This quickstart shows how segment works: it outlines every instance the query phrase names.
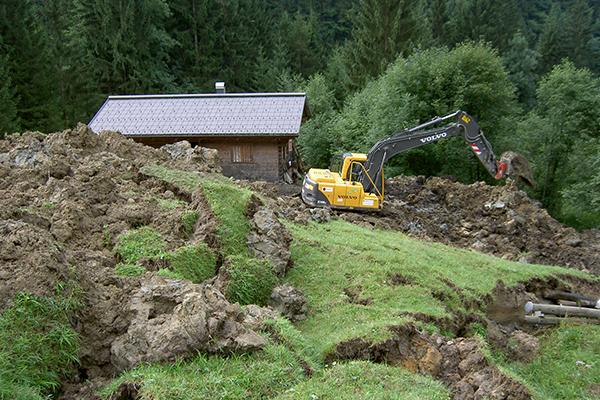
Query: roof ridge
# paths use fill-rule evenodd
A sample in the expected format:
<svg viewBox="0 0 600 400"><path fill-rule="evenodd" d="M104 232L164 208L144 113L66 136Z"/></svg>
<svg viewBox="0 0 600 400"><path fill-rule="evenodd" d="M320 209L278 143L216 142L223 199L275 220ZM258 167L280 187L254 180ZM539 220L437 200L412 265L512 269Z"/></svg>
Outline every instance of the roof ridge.
<svg viewBox="0 0 600 400"><path fill-rule="evenodd" d="M108 100L144 99L163 98L191 98L214 97L216 98L221 97L294 97L299 96L306 97L306 92L286 92L278 93L274 92L272 93L209 93L187 94L152 94L130 95L116 95L108 96Z"/></svg>

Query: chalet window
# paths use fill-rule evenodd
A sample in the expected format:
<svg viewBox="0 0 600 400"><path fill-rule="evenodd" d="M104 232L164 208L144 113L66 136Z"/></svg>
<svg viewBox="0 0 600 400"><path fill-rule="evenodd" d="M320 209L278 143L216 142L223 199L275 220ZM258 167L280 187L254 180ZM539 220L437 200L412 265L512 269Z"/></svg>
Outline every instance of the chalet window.
<svg viewBox="0 0 600 400"><path fill-rule="evenodd" d="M253 163L252 145L233 145L231 149L232 163Z"/></svg>

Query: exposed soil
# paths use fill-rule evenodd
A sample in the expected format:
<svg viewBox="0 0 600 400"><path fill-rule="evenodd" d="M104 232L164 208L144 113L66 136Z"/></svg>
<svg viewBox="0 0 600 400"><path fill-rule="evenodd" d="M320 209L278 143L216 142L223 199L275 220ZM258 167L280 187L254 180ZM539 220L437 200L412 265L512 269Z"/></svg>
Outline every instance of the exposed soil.
<svg viewBox="0 0 600 400"><path fill-rule="evenodd" d="M431 334L420 330L414 325L391 327L392 337L382 342L373 343L361 338L352 339L338 344L333 351L326 356L326 361L361 359L401 366L415 372L428 374L446 383L451 390L454 399L530 399L531 395L525 386L505 374L486 358L480 339L474 336L469 338L476 326L485 326L486 340L494 349L502 351L509 359L525 362L531 361L539 352L539 341L535 335L543 329L525 322L523 305L528 301L547 303L553 302L543 297L546 290L563 290L598 296L600 292L600 282L582 281L578 278L564 276L545 279L535 279L508 288L500 281L491 294L475 303L466 298L464 305L468 311L461 313L448 309L453 317L435 318L422 314L406 314L419 322L434 324L441 330L456 337L451 340L438 334ZM345 289L345 293L353 303L360 297L360 289ZM391 278L396 280L403 284L403 277Z"/></svg>
<svg viewBox="0 0 600 400"><path fill-rule="evenodd" d="M119 260L113 249L120 234L128 230L147 225L158 231L165 240L167 251L202 240L215 249L219 248L216 232L217 221L200 190L188 193L140 172L142 166L157 164L198 173L220 173L216 151L191 146L186 141L157 150L131 141L116 133L106 132L96 135L82 124L75 129L49 135L30 133L12 136L0 141L0 234L0 311L9 306L15 293L22 291L52 297L59 282L71 282L81 289L83 305L72 322L81 339L79 373L64 385L62 398L94 398L94 387L114 376L118 371L144 361L166 361L201 350L211 352L246 351L262 347L264 340L254 332L246 320L246 312L228 302L220 292L209 284L199 285L160 278L148 271L143 277L120 277L115 274L115 266ZM183 211L197 211L199 218L191 234L184 226L181 218ZM268 217L256 239L282 227ZM140 261L151 272L165 266L149 259ZM129 387L120 392L121 398L135 398L135 388Z"/></svg>

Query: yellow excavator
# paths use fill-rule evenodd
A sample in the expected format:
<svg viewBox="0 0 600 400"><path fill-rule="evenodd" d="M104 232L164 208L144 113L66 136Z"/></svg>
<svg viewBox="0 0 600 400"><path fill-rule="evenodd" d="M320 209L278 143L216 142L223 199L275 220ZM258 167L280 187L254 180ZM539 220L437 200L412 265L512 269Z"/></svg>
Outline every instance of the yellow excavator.
<svg viewBox="0 0 600 400"><path fill-rule="evenodd" d="M390 159L400 153L444 139L456 136L462 136L489 173L497 179L508 177L514 177L531 186L535 185L526 159L515 152L506 152L497 160L490 144L474 119L462 110L442 117L435 117L430 121L407 130L402 131L376 143L367 154L361 153L344 153L336 170L311 168L305 176L302 188L302 199L308 206L364 210L378 210L382 208L384 197L384 164ZM434 127L442 123L447 123L442 126Z"/></svg>

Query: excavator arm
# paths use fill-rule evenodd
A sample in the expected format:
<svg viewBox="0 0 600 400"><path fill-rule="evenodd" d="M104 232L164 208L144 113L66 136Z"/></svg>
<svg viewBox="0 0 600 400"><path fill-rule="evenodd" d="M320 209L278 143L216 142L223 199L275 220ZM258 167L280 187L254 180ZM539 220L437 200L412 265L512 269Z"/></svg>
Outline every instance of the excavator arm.
<svg viewBox="0 0 600 400"><path fill-rule="evenodd" d="M428 122L415 127L395 134L376 143L368 152L364 170L359 173L358 181L363 185L365 192L382 193L382 186L383 166L388 160L402 152L429 144L445 138L462 135L479 160L489 173L497 179L501 179L513 171L510 167L510 159L497 161L491 145L473 118L463 111L458 111L443 117L437 117ZM436 125L447 121L451 121L444 126L436 128L431 128Z"/></svg>

